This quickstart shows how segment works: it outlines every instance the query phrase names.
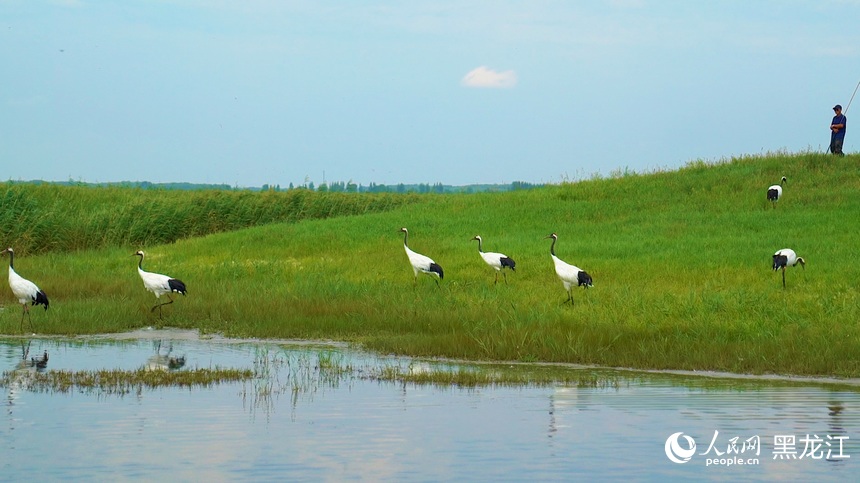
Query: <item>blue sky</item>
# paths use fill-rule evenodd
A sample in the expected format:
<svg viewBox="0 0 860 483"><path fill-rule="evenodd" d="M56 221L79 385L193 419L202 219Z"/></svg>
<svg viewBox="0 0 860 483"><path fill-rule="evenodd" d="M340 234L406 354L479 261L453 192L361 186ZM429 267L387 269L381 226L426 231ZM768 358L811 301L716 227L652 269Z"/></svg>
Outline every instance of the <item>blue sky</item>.
<svg viewBox="0 0 860 483"><path fill-rule="evenodd" d="M860 77L860 0L713 1L623 0L563 1L440 1L188 0L184 1L0 0L0 179L222 183L244 186L352 181L359 184L561 182L628 168L639 172L675 168L693 160L778 151L827 150L833 104L847 105ZM845 151L857 152L860 128L851 129L854 105L849 108Z"/></svg>

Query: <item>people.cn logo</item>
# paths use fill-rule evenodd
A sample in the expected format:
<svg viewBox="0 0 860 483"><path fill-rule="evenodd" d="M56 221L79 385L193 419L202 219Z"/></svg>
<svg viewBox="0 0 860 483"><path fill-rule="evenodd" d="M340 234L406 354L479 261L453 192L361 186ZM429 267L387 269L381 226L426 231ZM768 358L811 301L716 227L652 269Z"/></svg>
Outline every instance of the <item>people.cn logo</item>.
<svg viewBox="0 0 860 483"><path fill-rule="evenodd" d="M676 432L668 437L665 444L665 452L667 456L672 462L680 464L688 462L695 453L696 447L695 441L689 436L683 434L683 432ZM688 444L689 449L683 449L679 443L679 439L682 435Z"/></svg>

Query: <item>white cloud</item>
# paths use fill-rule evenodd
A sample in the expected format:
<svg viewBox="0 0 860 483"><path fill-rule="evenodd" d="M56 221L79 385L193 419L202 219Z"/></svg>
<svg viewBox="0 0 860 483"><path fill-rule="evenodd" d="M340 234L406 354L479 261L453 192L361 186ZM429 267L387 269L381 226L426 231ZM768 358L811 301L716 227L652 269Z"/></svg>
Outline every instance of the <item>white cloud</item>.
<svg viewBox="0 0 860 483"><path fill-rule="evenodd" d="M509 88L514 87L517 83L517 77L515 72L511 70L499 72L490 69L485 66L481 66L474 69L465 75L461 81L462 85L469 87L488 88Z"/></svg>

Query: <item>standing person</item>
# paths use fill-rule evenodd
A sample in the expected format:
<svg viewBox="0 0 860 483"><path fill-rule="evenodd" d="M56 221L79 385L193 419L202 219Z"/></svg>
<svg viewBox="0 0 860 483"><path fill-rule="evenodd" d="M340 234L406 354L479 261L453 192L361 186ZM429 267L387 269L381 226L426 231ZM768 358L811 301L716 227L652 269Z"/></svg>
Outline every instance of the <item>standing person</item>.
<svg viewBox="0 0 860 483"><path fill-rule="evenodd" d="M843 155L843 145L845 134L847 120L846 116L842 114L842 106L838 104L833 107L835 113L830 128L832 132L831 135L830 152L834 154Z"/></svg>

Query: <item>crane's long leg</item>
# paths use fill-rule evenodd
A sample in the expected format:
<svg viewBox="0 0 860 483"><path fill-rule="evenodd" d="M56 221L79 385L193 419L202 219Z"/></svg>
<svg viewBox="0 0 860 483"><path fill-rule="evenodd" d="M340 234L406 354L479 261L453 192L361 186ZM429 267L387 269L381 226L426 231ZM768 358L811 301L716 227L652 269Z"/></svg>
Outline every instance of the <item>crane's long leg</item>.
<svg viewBox="0 0 860 483"><path fill-rule="evenodd" d="M563 305L569 302L573 305L573 300L572 295L570 290L566 293L568 294L568 298L561 304Z"/></svg>
<svg viewBox="0 0 860 483"><path fill-rule="evenodd" d="M786 287L785 278L785 267L782 267L782 277L783 285L784 289Z"/></svg>
<svg viewBox="0 0 860 483"><path fill-rule="evenodd" d="M32 330L33 326L32 327L32 322L29 310L29 308L26 304L22 304L23 309L21 323L21 330L23 333L23 323L25 314L27 316L30 329Z"/></svg>
<svg viewBox="0 0 860 483"><path fill-rule="evenodd" d="M161 307L164 305L172 304L173 302L172 297L171 299L170 294L165 294L170 302L161 303L156 305L152 307L151 312L153 312L157 307L159 310L159 316L161 319L162 315L162 311Z"/></svg>

